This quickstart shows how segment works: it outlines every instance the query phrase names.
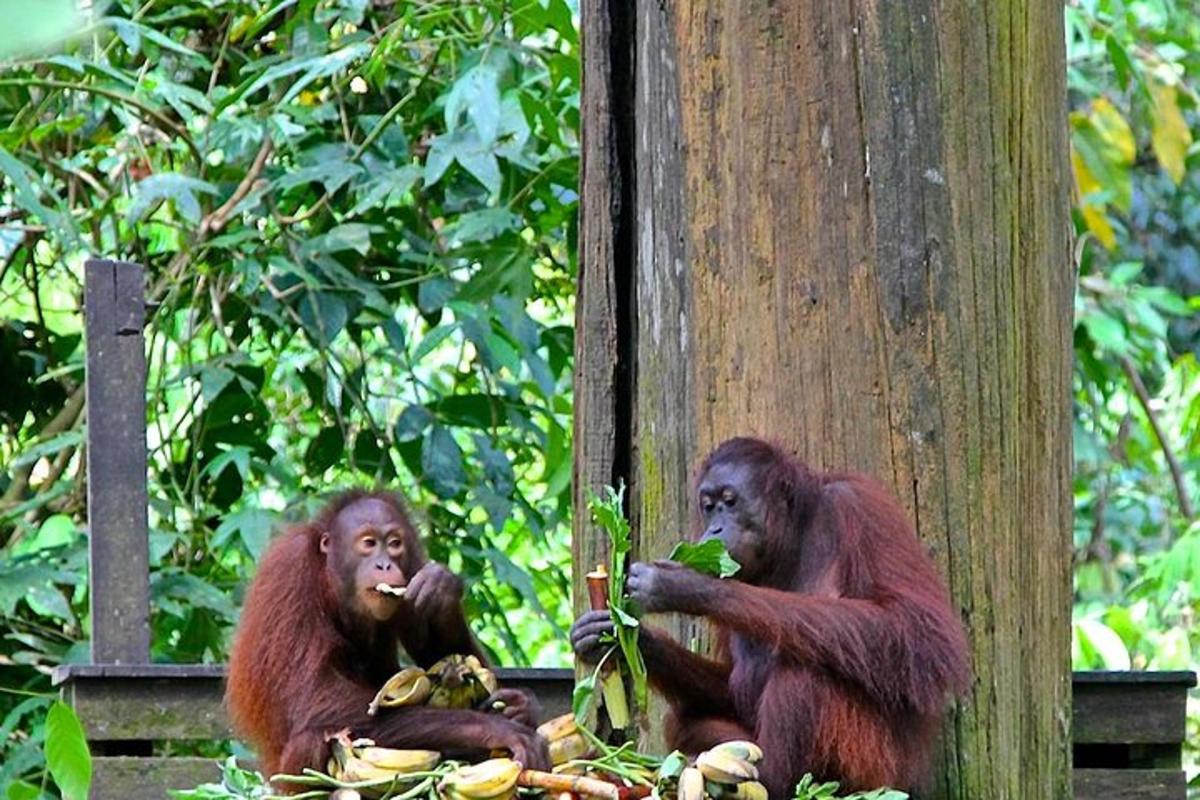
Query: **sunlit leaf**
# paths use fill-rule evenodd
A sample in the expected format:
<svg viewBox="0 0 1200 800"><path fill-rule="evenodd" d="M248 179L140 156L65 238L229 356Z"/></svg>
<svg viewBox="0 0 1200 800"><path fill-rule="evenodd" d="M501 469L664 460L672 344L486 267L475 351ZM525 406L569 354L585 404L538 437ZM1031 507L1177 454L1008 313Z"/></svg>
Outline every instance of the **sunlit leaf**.
<svg viewBox="0 0 1200 800"><path fill-rule="evenodd" d="M1152 112L1152 130L1151 139L1154 152L1159 162L1177 186L1182 181L1186 171L1185 159L1192 140L1192 134L1179 108L1177 90L1175 86L1161 83L1153 83L1150 88L1154 100Z"/></svg>
<svg viewBox="0 0 1200 800"><path fill-rule="evenodd" d="M49 710L46 721L45 746L47 768L65 800L86 800L91 782L92 772L92 763L83 729L74 711L63 702L55 702Z"/></svg>

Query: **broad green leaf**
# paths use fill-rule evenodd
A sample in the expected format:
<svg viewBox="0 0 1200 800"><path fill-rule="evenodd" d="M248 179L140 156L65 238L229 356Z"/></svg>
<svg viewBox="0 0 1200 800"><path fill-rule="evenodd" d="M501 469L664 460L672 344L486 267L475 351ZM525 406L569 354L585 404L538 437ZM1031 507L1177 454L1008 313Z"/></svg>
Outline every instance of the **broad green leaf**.
<svg viewBox="0 0 1200 800"><path fill-rule="evenodd" d="M434 415L422 405L409 405L401 414L395 426L395 436L398 441L411 441L422 437L425 431L434 420Z"/></svg>
<svg viewBox="0 0 1200 800"><path fill-rule="evenodd" d="M455 497L466 487L467 477L463 464L463 453L449 430L441 425L435 425L425 437L422 450L422 466L425 478L433 492L443 499Z"/></svg>
<svg viewBox="0 0 1200 800"><path fill-rule="evenodd" d="M572 709L576 722L580 725L587 725L589 715L594 703L597 673L593 672L583 678L577 679L572 693Z"/></svg>
<svg viewBox="0 0 1200 800"><path fill-rule="evenodd" d="M739 571L740 565L731 556L723 543L716 539L710 539L697 543L679 542L667 558L704 574L720 578L731 577Z"/></svg>
<svg viewBox="0 0 1200 800"><path fill-rule="evenodd" d="M464 113L471 121L482 145L489 145L495 141L499 127L501 98L498 84L499 74L495 67L487 63L482 63L463 73L454 84L445 101L444 115L447 130L453 131L458 127L460 118Z"/></svg>
<svg viewBox="0 0 1200 800"><path fill-rule="evenodd" d="M1128 348L1128 341L1123 323L1107 314L1100 312L1091 312L1084 315L1081 320L1092 339L1102 348L1120 354L1125 352Z"/></svg>
<svg viewBox="0 0 1200 800"><path fill-rule="evenodd" d="M86 800L91 783L92 771L92 762L82 727L74 711L61 701L56 701L51 707L47 715L45 733L45 747L47 768L65 800Z"/></svg>
<svg viewBox="0 0 1200 800"><path fill-rule="evenodd" d="M1186 171L1186 156L1192 141L1191 131L1179 108L1177 90L1175 86L1161 83L1152 83L1151 90L1153 98L1151 143L1155 154L1159 162L1176 185L1181 183Z"/></svg>
<svg viewBox="0 0 1200 800"><path fill-rule="evenodd" d="M131 224L139 222L157 203L170 200L181 217L194 225L199 223L202 211L196 194L218 195L218 189L210 183L184 174L164 172L152 175L137 183L133 190L133 198L126 215Z"/></svg>
<svg viewBox="0 0 1200 800"><path fill-rule="evenodd" d="M1112 629L1097 620L1084 619L1076 622L1074 628L1076 639L1083 652L1090 660L1089 667L1115 670L1130 670L1130 660L1129 653L1121 639Z"/></svg>
<svg viewBox="0 0 1200 800"><path fill-rule="evenodd" d="M141 48L141 39L145 38L162 48L184 56L196 62L199 67L211 69L211 63L202 55L155 29L131 19L118 17L105 17L99 21L100 25L111 25L132 53L139 53Z"/></svg>

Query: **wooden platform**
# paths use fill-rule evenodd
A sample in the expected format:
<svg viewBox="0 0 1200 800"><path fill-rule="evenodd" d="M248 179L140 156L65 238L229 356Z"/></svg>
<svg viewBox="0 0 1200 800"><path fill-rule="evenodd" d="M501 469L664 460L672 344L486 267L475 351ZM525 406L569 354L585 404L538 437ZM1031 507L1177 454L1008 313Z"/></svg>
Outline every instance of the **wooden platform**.
<svg viewBox="0 0 1200 800"><path fill-rule="evenodd" d="M92 798L162 799L167 788L188 788L217 779L217 765L206 758L156 756L160 743L222 740L231 737L222 702L224 667L217 665L87 665L58 668L53 680L80 715L96 760ZM1187 692L1197 681L1193 672L1076 672L1073 681L1074 800L1185 800L1186 790L1181 764ZM502 669L497 671L503 684L531 689L541 701L544 718L569 711L574 674L569 669Z"/></svg>

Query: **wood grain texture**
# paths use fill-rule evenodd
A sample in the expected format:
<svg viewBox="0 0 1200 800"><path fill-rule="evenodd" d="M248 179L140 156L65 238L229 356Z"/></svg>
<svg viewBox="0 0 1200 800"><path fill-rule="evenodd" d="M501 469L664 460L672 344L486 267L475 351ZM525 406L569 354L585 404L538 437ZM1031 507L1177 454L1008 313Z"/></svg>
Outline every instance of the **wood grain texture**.
<svg viewBox="0 0 1200 800"><path fill-rule="evenodd" d="M693 523L688 501L695 468L708 449L733 434L755 434L775 439L818 468L855 468L891 483L945 574L969 628L976 677L972 697L951 715L933 797L1068 798L1070 559L1070 378L1072 295L1061 6L1022 0L991 3L761 0L637 0L635 48L635 297L631 482L638 554L660 558ZM606 421L579 408L576 430L590 430ZM583 270L604 269L584 250ZM585 171L584 199L598 190ZM585 128L604 124L585 109ZM577 394L592 391L581 372ZM594 309L583 296L581 315Z"/></svg>
<svg viewBox="0 0 1200 800"><path fill-rule="evenodd" d="M87 352L86 386L87 428L87 467L92 637L92 660L96 663L142 663L148 661L150 644L146 426L143 273L140 265L113 261L91 260L85 265L85 305Z"/></svg>
<svg viewBox="0 0 1200 800"><path fill-rule="evenodd" d="M573 487L574 514L572 555L576 575L573 608L580 613L589 607L582 575L599 563L607 562L608 542L601 530L592 525L586 508L589 494L628 478L630 415L629 406L633 364L627 352L631 338L628 322L632 301L630 252L632 247L631 104L627 86L632 65L632 18L624 2L600 0L581 7L583 59L581 110L588 122L582 133L581 171L580 248L575 340L575 401Z"/></svg>
<svg viewBox="0 0 1200 800"><path fill-rule="evenodd" d="M1085 769L1074 772L1074 800L1185 800L1187 793L1185 773L1180 770L1127 770Z"/></svg>

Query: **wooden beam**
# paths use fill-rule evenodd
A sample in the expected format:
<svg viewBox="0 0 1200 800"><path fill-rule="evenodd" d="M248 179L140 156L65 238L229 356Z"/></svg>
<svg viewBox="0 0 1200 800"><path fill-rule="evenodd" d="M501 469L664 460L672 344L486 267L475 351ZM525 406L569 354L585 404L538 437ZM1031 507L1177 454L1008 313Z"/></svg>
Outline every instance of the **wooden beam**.
<svg viewBox="0 0 1200 800"><path fill-rule="evenodd" d="M87 349L86 392L88 422L87 469L92 637L92 660L96 663L142 663L148 661L150 644L148 535L147 531L146 366L143 335L144 313L143 269L137 264L93 259L85 264L85 306Z"/></svg>

